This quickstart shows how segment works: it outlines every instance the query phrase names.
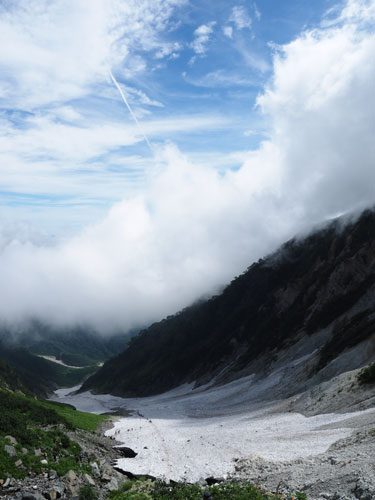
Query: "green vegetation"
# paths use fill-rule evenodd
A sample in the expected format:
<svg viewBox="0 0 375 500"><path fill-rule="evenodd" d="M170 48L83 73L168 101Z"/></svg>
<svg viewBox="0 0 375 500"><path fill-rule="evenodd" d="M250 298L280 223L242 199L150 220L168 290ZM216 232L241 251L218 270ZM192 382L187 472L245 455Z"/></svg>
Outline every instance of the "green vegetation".
<svg viewBox="0 0 375 500"><path fill-rule="evenodd" d="M77 429L93 430L107 417L78 412L71 406L36 400L22 395L0 390L0 478L4 479L10 473L16 478L24 478L29 470L39 474L44 470L54 469L58 475L63 475L71 469L80 472L90 472L89 467L78 460L81 450L79 445L67 436L66 431ZM12 445L17 456L12 456L5 451L5 445ZM16 439L17 444L12 444L7 435L11 436ZM22 462L22 466L15 466L18 459ZM47 464L40 463L43 459L47 460ZM54 455L58 458L56 462Z"/></svg>
<svg viewBox="0 0 375 500"><path fill-rule="evenodd" d="M365 384L375 383L375 362L372 363L360 371L358 375L358 379L360 383Z"/></svg>
<svg viewBox="0 0 375 500"><path fill-rule="evenodd" d="M31 321L22 332L14 333L12 329L0 326L0 360L5 360L10 367L17 372L21 383L27 387L29 391L45 397L57 387L70 387L79 384L91 374L97 370L99 363L122 351L125 347L129 338L134 332L125 335L119 333L109 337L105 336L101 337L95 332L84 327L69 328L54 328L36 321ZM77 369L61 365L42 358L41 356L54 356L67 365L82 368ZM0 385L2 379L0 366Z"/></svg>
<svg viewBox="0 0 375 500"><path fill-rule="evenodd" d="M233 482L225 482L217 485L206 487L204 490L199 484L190 484L180 483L171 485L160 482L153 483L147 479L146 481L139 480L135 481L128 481L118 490L109 493L107 498L111 500L201 500L203 496L203 491L209 491L214 500L274 500L283 498L279 495L275 495L264 493L249 483ZM306 500L306 495L302 493L298 493L294 496L289 496L298 500Z"/></svg>
<svg viewBox="0 0 375 500"><path fill-rule="evenodd" d="M108 418L106 415L98 415L90 413L75 410L73 406L54 402L44 401L40 403L46 408L51 408L68 422L71 426L88 431L92 431L96 430L101 423Z"/></svg>
<svg viewBox="0 0 375 500"><path fill-rule="evenodd" d="M97 495L94 489L90 485L86 485L86 486L81 487L79 493L79 500L96 500L98 496Z"/></svg>
<svg viewBox="0 0 375 500"><path fill-rule="evenodd" d="M375 274L370 264L372 256L371 242L375 240L375 210L368 210L355 222L343 228L338 220L300 241L293 240L284 245L278 252L254 264L243 274L232 281L221 294L187 308L177 314L152 325L130 341L127 349L117 357L111 359L83 384L82 390L93 389L99 392L130 396L146 396L166 391L185 382L192 382L219 372L224 364L231 364L233 372L238 372L259 356L295 342L302 330L310 335L331 324L349 310L375 281ZM374 307L349 320L345 325L338 325L333 340L322 350L319 369L349 346L353 346L366 339L372 334L375 321L373 317Z"/></svg>
<svg viewBox="0 0 375 500"><path fill-rule="evenodd" d="M30 324L27 332L24 336L25 345L32 353L42 355L51 355L71 366L84 366L95 365L99 362L103 361L120 352L124 349L128 337L121 333L110 336L100 336L95 332L86 327L62 328L53 328L39 322L34 322Z"/></svg>
<svg viewBox="0 0 375 500"><path fill-rule="evenodd" d="M20 395L15 395L11 393L0 392L0 405L1 409L0 418L0 435L10 434L25 445L32 445L36 446L40 444L41 430L36 426L41 426L63 424L67 427L73 428L65 418L61 416L55 411L51 409L45 408L38 402Z"/></svg>
<svg viewBox="0 0 375 500"><path fill-rule="evenodd" d="M32 395L32 394L25 386L21 380L18 375L9 365L5 360L0 360L0 388L7 389L5 390L20 392L20 393Z"/></svg>
<svg viewBox="0 0 375 500"><path fill-rule="evenodd" d="M89 375L93 373L98 367L92 366L79 369L69 368L44 359L38 356L32 354L26 349L7 344L0 341L0 357L11 369L16 371L19 379L26 386L28 390L44 397L58 386L61 387L70 387L78 384Z"/></svg>

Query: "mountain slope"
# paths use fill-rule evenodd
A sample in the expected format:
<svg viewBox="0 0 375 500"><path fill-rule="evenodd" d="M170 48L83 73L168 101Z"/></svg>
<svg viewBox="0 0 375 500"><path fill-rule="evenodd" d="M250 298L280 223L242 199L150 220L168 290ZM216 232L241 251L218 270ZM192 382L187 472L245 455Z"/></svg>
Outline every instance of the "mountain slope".
<svg viewBox="0 0 375 500"><path fill-rule="evenodd" d="M364 212L357 221L343 225L339 219L302 240L291 240L276 253L252 265L245 273L238 277L218 296L192 306L173 316L153 325L134 338L123 353L107 362L98 372L88 379L82 388L128 396L145 396L165 391L185 382L203 383L216 376L218 382L233 379L247 372L265 372L281 351L305 339L305 343L320 347L310 368L315 373L321 371L349 347L353 347L373 336L375 327L375 213L373 208ZM365 361L363 355L357 364Z"/></svg>
<svg viewBox="0 0 375 500"><path fill-rule="evenodd" d="M83 327L69 328L71 329L56 328L34 321L26 325L20 330L3 326L0 330L0 361L6 362L18 375L23 384L30 390L42 396L49 394L58 387L65 387L77 385L98 368L98 363L107 359L123 350L127 343L130 335L120 334L109 336L100 336L96 333ZM69 366L64 366L43 358L41 356L52 356Z"/></svg>
<svg viewBox="0 0 375 500"><path fill-rule="evenodd" d="M0 332L0 337L11 339L15 346L21 346L28 349L32 354L54 356L66 364L74 366L86 366L96 364L109 358L121 352L125 347L128 341L129 336L122 333L109 336L102 336L88 328L81 327L69 328L57 328L35 321L28 323L21 331L14 331L10 329L3 328Z"/></svg>
<svg viewBox="0 0 375 500"><path fill-rule="evenodd" d="M0 341L0 363L4 363L10 367L17 375L22 384L29 390L43 397L45 397L58 387L69 387L79 384L86 377L94 372L96 367L92 366L76 369L63 366L34 355L26 349L5 344Z"/></svg>

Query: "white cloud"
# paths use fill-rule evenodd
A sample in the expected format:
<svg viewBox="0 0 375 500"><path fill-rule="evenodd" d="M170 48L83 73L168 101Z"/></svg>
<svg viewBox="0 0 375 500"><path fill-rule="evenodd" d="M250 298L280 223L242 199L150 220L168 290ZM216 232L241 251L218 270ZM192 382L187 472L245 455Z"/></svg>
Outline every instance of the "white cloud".
<svg viewBox="0 0 375 500"><path fill-rule="evenodd" d="M246 86L255 85L259 83L253 78L239 74L233 71L229 72L221 69L214 71L208 73L200 77L193 77L186 75L188 74L183 75L185 80L192 85L210 88L226 87L241 86Z"/></svg>
<svg viewBox="0 0 375 500"><path fill-rule="evenodd" d="M191 47L197 55L202 55L207 51L207 45L210 39L210 35L213 33L213 28L216 23L215 21L199 26L194 32L194 39L191 45Z"/></svg>
<svg viewBox="0 0 375 500"><path fill-rule="evenodd" d="M223 31L224 35L228 37L228 38L232 38L233 36L233 27L228 25L224 25L226 26L223 26Z"/></svg>
<svg viewBox="0 0 375 500"><path fill-rule="evenodd" d="M365 28L359 11L329 26L304 33L292 42L280 48L273 61L273 77L257 102L270 123L269 138L255 151L244 153L240 169L221 173L205 163L193 162L173 145L157 148L152 179L142 193L115 204L103 220L86 228L81 234L51 248L36 245L12 236L3 246L0 262L0 317L11 322L33 316L60 324L79 322L92 324L98 328L127 327L152 321L174 312L198 297L212 292L295 232L325 218L373 203L375 182L373 129L374 99L372 70L374 34ZM63 150L54 136L57 149Z"/></svg>
<svg viewBox="0 0 375 500"><path fill-rule="evenodd" d="M266 59L255 52L245 44L241 41L237 41L235 46L242 58L245 64L249 67L256 70L261 73L266 73L272 69L270 63Z"/></svg>
<svg viewBox="0 0 375 500"><path fill-rule="evenodd" d="M171 43L166 43L156 52L155 57L158 59L162 59L166 57L175 58L176 58L180 55L178 53L182 50L183 46L178 42L175 42Z"/></svg>
<svg viewBox="0 0 375 500"><path fill-rule="evenodd" d="M261 13L258 8L256 3L254 1L253 3L253 8L255 17L257 21L260 21L261 17Z"/></svg>
<svg viewBox="0 0 375 500"><path fill-rule="evenodd" d="M367 0L348 0L342 9L340 9L340 5L336 5L327 11L321 25L324 27L329 27L343 23L349 24L354 22L357 26L357 29L363 27L372 29L372 28L375 16L375 6L374 2L370 2Z"/></svg>
<svg viewBox="0 0 375 500"><path fill-rule="evenodd" d="M94 86L107 80L109 67L114 67L120 70L125 64L128 75L131 62L134 73L145 69L145 63L138 53L144 51L165 51L166 44L159 35L166 27L172 11L175 7L184 4L186 0L89 0L39 0L31 3L26 0L17 0L9 7L8 3L3 3L0 7L0 71L2 75L2 89L0 97L10 107L20 107L24 109L32 109L54 103L59 103L84 96L92 92ZM137 58L141 65L134 65Z"/></svg>
<svg viewBox="0 0 375 500"><path fill-rule="evenodd" d="M232 10L231 14L229 18L229 22L233 23L235 27L239 30L245 29L246 28L250 29L252 24L252 20L244 6L234 6Z"/></svg>
<svg viewBox="0 0 375 500"><path fill-rule="evenodd" d="M129 181L133 182L132 170L135 160L137 172L149 172L151 167L147 160L136 161L134 157L127 158L121 153L116 156L113 152L125 146L130 146L143 141L142 135L128 118L127 122L113 120L103 124L100 120L89 123L63 123L51 113L45 116L31 116L27 122L27 127L20 129L7 120L0 124L1 174L2 189L18 193L28 193L32 195L49 195L75 199L75 203L87 203L89 199L119 200L127 190ZM176 134L220 129L228 125L228 119L217 115L206 115L193 114L161 119L143 120L142 128L150 139L167 140L171 133ZM62 110L55 110L60 119ZM113 172L112 167L117 167L117 171ZM90 173L90 182L86 181Z"/></svg>

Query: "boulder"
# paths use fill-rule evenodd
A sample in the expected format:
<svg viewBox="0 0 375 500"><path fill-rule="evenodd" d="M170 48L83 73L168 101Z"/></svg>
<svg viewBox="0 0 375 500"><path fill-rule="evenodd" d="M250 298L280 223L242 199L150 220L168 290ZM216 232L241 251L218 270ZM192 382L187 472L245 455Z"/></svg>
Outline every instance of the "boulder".
<svg viewBox="0 0 375 500"><path fill-rule="evenodd" d="M53 488L56 492L57 494L57 498L61 498L62 497L64 492L64 488L63 484L59 483L55 483L53 486Z"/></svg>
<svg viewBox="0 0 375 500"><path fill-rule="evenodd" d="M95 482L93 478L88 474L87 473L83 475L85 476L83 476L86 483L92 486L95 486Z"/></svg>
<svg viewBox="0 0 375 500"><path fill-rule="evenodd" d="M53 480L57 478L57 473L54 469L50 469L49 472L49 476L48 476L50 480Z"/></svg>
<svg viewBox="0 0 375 500"><path fill-rule="evenodd" d="M220 483L225 481L226 480L222 477L214 477L210 476L205 479L206 484L210 486L216 484Z"/></svg>
<svg viewBox="0 0 375 500"><path fill-rule="evenodd" d="M91 464L91 466L92 472L94 476L98 477L100 476L100 472L98 464L95 462Z"/></svg>
<svg viewBox="0 0 375 500"><path fill-rule="evenodd" d="M8 440L12 445L16 445L18 444L17 440L13 437L9 435L8 435L4 437L6 438L4 439L8 439Z"/></svg>
<svg viewBox="0 0 375 500"><path fill-rule="evenodd" d="M57 491L53 488L51 488L48 492L49 499L52 500L56 500L57 498Z"/></svg>
<svg viewBox="0 0 375 500"><path fill-rule="evenodd" d="M23 464L22 465L22 460L20 459L16 461L14 465L18 468L20 468Z"/></svg>
<svg viewBox="0 0 375 500"><path fill-rule="evenodd" d="M134 458L139 454L135 452L135 451L128 447L124 446L119 446L121 447L115 447L114 449L118 451L123 457L128 458Z"/></svg>
<svg viewBox="0 0 375 500"><path fill-rule="evenodd" d="M67 491L70 496L71 497L78 496L80 487L78 478L74 471L70 470L69 470L64 477L65 477L66 483L66 487Z"/></svg>
<svg viewBox="0 0 375 500"><path fill-rule="evenodd" d="M28 449L24 448L21 449L21 450L23 454L28 454L29 453Z"/></svg>
<svg viewBox="0 0 375 500"><path fill-rule="evenodd" d="M22 500L45 500L45 497L41 494L38 492L31 493L29 492L23 492L22 496Z"/></svg>
<svg viewBox="0 0 375 500"><path fill-rule="evenodd" d="M7 477L3 485L4 488L8 487L10 485L10 481L11 482L9 477Z"/></svg>
<svg viewBox="0 0 375 500"><path fill-rule="evenodd" d="M103 479L103 475L112 476L113 474L113 467L108 464L109 463L104 463L101 468L101 475Z"/></svg>
<svg viewBox="0 0 375 500"><path fill-rule="evenodd" d="M11 456L13 457L17 456L17 455L16 451L14 447L10 445L5 445L4 448L7 453Z"/></svg>
<svg viewBox="0 0 375 500"><path fill-rule="evenodd" d="M42 456L42 453L40 449L35 449L34 451L34 455L39 457Z"/></svg>
<svg viewBox="0 0 375 500"><path fill-rule="evenodd" d="M117 479L114 477L112 477L108 483L106 485L106 489L110 490L108 491L113 491L118 489L119 487L119 485Z"/></svg>
<svg viewBox="0 0 375 500"><path fill-rule="evenodd" d="M48 464L48 461L46 459L42 459L41 462L41 464L46 465Z"/></svg>

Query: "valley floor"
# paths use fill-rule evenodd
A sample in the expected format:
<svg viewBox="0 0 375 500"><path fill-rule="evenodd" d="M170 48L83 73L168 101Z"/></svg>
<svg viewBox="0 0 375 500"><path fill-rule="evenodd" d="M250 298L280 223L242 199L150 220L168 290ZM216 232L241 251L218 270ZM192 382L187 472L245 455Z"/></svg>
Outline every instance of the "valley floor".
<svg viewBox="0 0 375 500"><path fill-rule="evenodd" d="M371 500L375 499L375 466L373 455L375 440L375 407L354 406L358 411L330 413L327 404L323 413L312 415L313 399L322 401L332 388L332 382L329 387L322 385L320 393L315 387L313 395L274 402L254 401L251 376L219 387L203 387L194 390L188 385L159 396L135 399L120 398L108 395L94 395L90 393L75 394L65 389L57 391L53 399L74 405L79 410L101 413L120 409L129 412L129 416L117 420L112 428L105 433L138 453L137 457L118 459L118 467L132 473L193 482L209 477L232 477L255 481L268 490L293 493L303 490L309 499L336 498ZM346 379L340 378L340 384L349 389L353 374L345 374ZM342 389L337 399L333 398L334 404L350 390ZM306 413L301 403L305 400ZM359 399L364 398L358 389Z"/></svg>

